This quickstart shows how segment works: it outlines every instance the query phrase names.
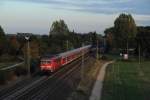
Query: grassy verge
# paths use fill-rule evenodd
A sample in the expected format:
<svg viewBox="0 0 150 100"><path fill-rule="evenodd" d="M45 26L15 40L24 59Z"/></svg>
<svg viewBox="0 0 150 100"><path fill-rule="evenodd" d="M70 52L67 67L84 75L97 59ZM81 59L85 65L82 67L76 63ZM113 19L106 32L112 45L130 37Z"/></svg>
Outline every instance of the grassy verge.
<svg viewBox="0 0 150 100"><path fill-rule="evenodd" d="M117 62L108 66L104 82L104 85L102 95L102 100L150 100L150 94L149 96L150 90L150 61L142 61L140 66L138 63L138 61L134 61L130 62L126 61L117 61Z"/></svg>
<svg viewBox="0 0 150 100"><path fill-rule="evenodd" d="M4 70L0 70L0 85L4 85L8 83L17 79L17 77L21 76L22 75L26 75L27 71L24 67L24 65L20 65L12 69Z"/></svg>
<svg viewBox="0 0 150 100"><path fill-rule="evenodd" d="M101 67L105 62L106 61L96 61L93 57L89 62L88 66L86 66L86 68L84 70L84 77L80 82L77 88L71 95L68 99L69 100L88 100L89 96L90 96L93 85L94 81L95 82L97 74L98 74L99 70Z"/></svg>

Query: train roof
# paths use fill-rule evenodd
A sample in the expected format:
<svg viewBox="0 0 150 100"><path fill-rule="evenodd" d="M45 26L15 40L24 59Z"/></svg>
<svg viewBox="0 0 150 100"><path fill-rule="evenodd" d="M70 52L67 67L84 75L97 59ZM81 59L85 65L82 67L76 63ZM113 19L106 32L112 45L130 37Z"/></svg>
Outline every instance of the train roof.
<svg viewBox="0 0 150 100"><path fill-rule="evenodd" d="M87 46L82 47L72 50L62 53L59 54L59 56L66 56L70 54L71 53L73 53L81 50L84 49L91 47L91 45L87 45Z"/></svg>
<svg viewBox="0 0 150 100"><path fill-rule="evenodd" d="M83 47L82 47L72 50L68 51L58 54L50 56L44 57L41 59L46 60L51 58L52 59L61 58L59 57L64 57L72 53L77 52L84 49L92 47L90 46L92 45L88 45Z"/></svg>

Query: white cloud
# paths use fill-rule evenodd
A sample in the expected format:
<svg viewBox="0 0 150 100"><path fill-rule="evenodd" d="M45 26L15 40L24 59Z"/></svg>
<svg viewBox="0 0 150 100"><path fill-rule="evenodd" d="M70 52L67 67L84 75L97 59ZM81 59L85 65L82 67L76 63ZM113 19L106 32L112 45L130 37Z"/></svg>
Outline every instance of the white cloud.
<svg viewBox="0 0 150 100"><path fill-rule="evenodd" d="M150 15L143 15L133 14L133 18L134 16L135 20L140 21L150 21Z"/></svg>
<svg viewBox="0 0 150 100"><path fill-rule="evenodd" d="M150 26L150 15L146 15L138 14L133 14L133 18L134 18L137 26Z"/></svg>
<svg viewBox="0 0 150 100"><path fill-rule="evenodd" d="M106 29L104 28L112 27L114 23L114 21L117 16L116 14L97 14L95 15L94 13L94 15L86 13L87 14L78 13L80 14L74 14L67 16L69 15L66 15L62 17L66 22L70 29L73 30L73 29L77 32L82 32L97 31L99 33L104 33L102 32Z"/></svg>
<svg viewBox="0 0 150 100"><path fill-rule="evenodd" d="M94 6L94 3L105 4L103 3L118 2L129 2L132 0L118 0L120 1L114 0L86 0L78 0L74 1L70 0L21 0L23 1L31 1L38 2L36 1L42 2L44 1L49 3L37 3L39 4L33 3L27 3L29 2L23 3L25 2L10 3L5 7L2 8L4 9L0 9L1 13L0 23L1 21L1 23L5 28L7 32L14 32L18 31L38 33L48 33L50 26L54 20L64 19L71 31L73 29L77 32L83 32L96 31L99 33L103 33L103 31L107 28L112 27L114 24L114 20L118 17L121 12L125 12L133 9L129 7L118 8L106 6ZM150 15L144 15L133 14L133 16L135 20L138 25L145 25L142 23L145 23L149 25L150 21ZM56 2L50 3L50 1L53 1L62 2L57 4ZM87 6L88 4L92 4L92 6ZM64 5L61 4L63 3Z"/></svg>

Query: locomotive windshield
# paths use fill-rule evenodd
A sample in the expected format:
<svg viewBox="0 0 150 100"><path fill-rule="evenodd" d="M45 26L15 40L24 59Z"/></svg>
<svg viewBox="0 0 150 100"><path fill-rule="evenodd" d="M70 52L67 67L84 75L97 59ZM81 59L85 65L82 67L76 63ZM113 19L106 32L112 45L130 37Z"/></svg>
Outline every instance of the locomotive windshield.
<svg viewBox="0 0 150 100"><path fill-rule="evenodd" d="M50 64L52 62L47 60L43 60L42 59L41 64Z"/></svg>

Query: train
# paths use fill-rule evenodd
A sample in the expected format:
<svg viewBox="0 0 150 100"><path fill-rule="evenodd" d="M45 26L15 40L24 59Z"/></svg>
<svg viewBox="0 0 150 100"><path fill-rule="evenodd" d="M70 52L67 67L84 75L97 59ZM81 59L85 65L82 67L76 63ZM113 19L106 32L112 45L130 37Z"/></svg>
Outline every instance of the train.
<svg viewBox="0 0 150 100"><path fill-rule="evenodd" d="M93 46L90 45L86 45L88 46L85 46L72 50L62 53L56 55L51 57L45 57L41 58L40 63L40 70L43 72L53 72L59 69L63 66L64 66L73 61L77 59L83 55L88 54L86 53L90 52L90 48Z"/></svg>

